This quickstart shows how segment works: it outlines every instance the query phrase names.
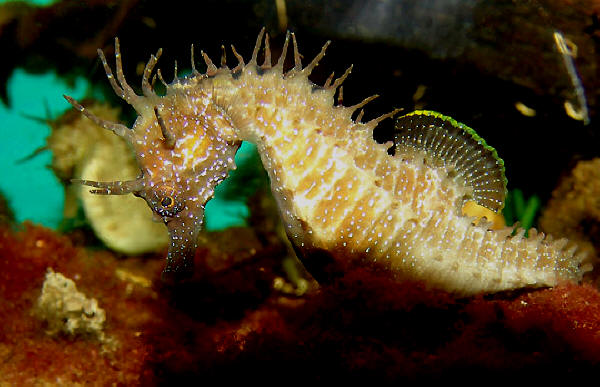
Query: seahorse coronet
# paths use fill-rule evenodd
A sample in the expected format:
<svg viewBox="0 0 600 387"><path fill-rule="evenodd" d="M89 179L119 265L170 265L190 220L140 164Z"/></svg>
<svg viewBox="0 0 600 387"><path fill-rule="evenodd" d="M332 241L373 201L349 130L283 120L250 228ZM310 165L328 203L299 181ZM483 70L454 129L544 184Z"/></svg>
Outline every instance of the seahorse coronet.
<svg viewBox="0 0 600 387"><path fill-rule="evenodd" d="M254 142L270 179L272 191L288 236L299 255L306 262L327 262L344 269L354 266L368 265L387 270L393 278L423 281L433 287L464 295L526 287L554 286L562 281L580 281L588 267L583 256L577 255L563 244L533 232L527 239L520 232L512 236L513 229L491 230L488 222L474 223L472 218L462 215L461 206L467 198L474 198L495 211L501 210L506 192L504 164L495 151L473 129L437 112L418 111L401 116L397 122L413 122L409 128L420 137L416 140L397 133L394 157L388 154L389 144L377 144L371 134L381 120L394 116L398 109L367 122L351 118L354 112L372 99L368 98L352 108L334 104L334 94L352 70L352 66L335 81L331 76L323 86L316 85L307 78L325 54L328 42L308 66L302 66L295 35L287 32L281 57L272 65L268 34L263 45L264 29L260 32L249 63L231 46L238 63L233 69L227 68L224 54L219 68L202 52L208 70L203 75L194 68L191 75L174 79L162 96L157 95L148 81L162 50L150 58L142 77L143 96L136 95L126 82L123 73L119 46L116 40L116 79L101 53L106 73L115 92L135 108L139 116L131 130L99 120L72 99L68 101L93 121L127 139L134 150L142 174L137 180L123 184L82 181L107 193L133 193L144 198L155 212L161 215L172 237L163 278L175 280L191 275L198 233L201 228L205 204L212 196L215 188L235 165L233 158L242 140ZM294 66L286 72L282 69L291 37ZM163 192L177 198L177 212L159 207L172 204ZM257 59L261 46L265 49L264 61L260 66Z"/></svg>

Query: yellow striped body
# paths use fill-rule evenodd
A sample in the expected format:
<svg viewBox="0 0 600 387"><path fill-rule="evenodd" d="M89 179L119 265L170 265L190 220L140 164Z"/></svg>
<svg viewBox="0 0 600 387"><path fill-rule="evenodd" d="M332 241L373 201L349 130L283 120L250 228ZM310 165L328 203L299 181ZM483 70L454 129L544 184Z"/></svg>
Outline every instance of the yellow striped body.
<svg viewBox="0 0 600 387"><path fill-rule="evenodd" d="M134 193L143 198L168 227L171 238L164 278L177 280L193 273L193 258L206 202L212 197L215 187L234 166L233 157L242 139L255 143L271 181L271 186L290 240L304 259L317 260L326 255L341 268L353 265L371 265L388 271L393 278L421 280L433 287L464 295L526 287L554 286L561 281L579 281L590 266L563 241L552 241L532 230L526 239L521 232L511 237L512 229L490 230L485 222L473 223L474 219L464 216L462 210L465 201L477 195L486 199L488 188L477 185L487 174L487 160L477 158L477 152L464 159L460 153L452 153L463 167L483 160L484 173L469 183L438 159L448 153L441 149L418 148L422 141L462 149L461 136L449 136L452 143L436 142L436 138L450 132L443 127L421 126L419 134L392 157L386 153L391 144L381 145L373 140L372 133L377 124L392 113L364 123L352 119L352 114L368 100L354 107L334 106L334 93L349 72L322 87L308 81L308 75L325 53L325 46L313 61L303 69L294 37L294 68L284 73L282 57L273 67L267 38L265 42L265 63L258 67L257 58L263 36L261 31L250 62L246 64L236 52L240 64L231 70L224 65L218 68L204 55L208 70L204 75L194 69L191 76L174 80L164 96L155 95L149 80L161 50L147 63L142 80L143 96L137 95L124 79L118 42L115 46L117 83L102 53L101 58L113 89L137 110L139 117L132 129L100 120L72 99L66 98L90 119L128 140L134 149L142 175L135 180L124 182L80 181L95 188L95 193L112 194ZM490 207L501 208L504 192L503 186L489 197ZM406 115L404 124L411 129L421 112ZM482 152L489 148L479 138ZM289 40L289 33L283 48L284 56ZM500 178L495 175L488 180L498 182Z"/></svg>
<svg viewBox="0 0 600 387"><path fill-rule="evenodd" d="M241 139L255 142L271 181L271 185L290 239L301 253L324 250L343 264L371 264L387 268L396 278L422 280L434 287L465 295L483 292L492 292L523 287L552 286L561 281L580 281L582 274L581 257L574 256L573 249L565 250L565 241L548 241L534 231L528 239L521 234L511 237L512 228L496 231L488 230L488 224L474 225L472 219L462 215L463 196L469 192L457 180L447 177L443 166L430 165L425 154L418 152L391 157L387 152L388 145L378 144L372 138L373 123L359 123L351 120L352 109L333 105L333 90L314 90L316 86L305 77L287 78L275 68L263 75L243 71L239 79L217 82L228 89L225 97L219 96L219 89L214 89L218 99L230 115Z"/></svg>

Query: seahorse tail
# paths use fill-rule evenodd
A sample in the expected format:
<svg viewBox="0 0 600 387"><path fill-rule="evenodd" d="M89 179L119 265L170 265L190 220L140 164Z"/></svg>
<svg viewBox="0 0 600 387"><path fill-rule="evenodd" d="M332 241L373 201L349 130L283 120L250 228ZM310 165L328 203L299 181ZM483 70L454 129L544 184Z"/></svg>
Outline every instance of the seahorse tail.
<svg viewBox="0 0 600 387"><path fill-rule="evenodd" d="M566 239L555 240L533 229L529 231L529 237L524 236L525 231L521 229L513 235L514 229L509 227L499 230L490 230L485 222L474 226L471 218L446 216L439 213L431 213L428 219L417 222L413 220L407 221L396 233L393 244L385 254L391 258L390 268L403 277L423 280L433 287L450 291L458 295L469 295L484 292L494 292L526 287L537 287L554 286L561 282L579 282L586 271L591 270L591 265L586 260L585 255L577 252L575 245L567 243Z"/></svg>

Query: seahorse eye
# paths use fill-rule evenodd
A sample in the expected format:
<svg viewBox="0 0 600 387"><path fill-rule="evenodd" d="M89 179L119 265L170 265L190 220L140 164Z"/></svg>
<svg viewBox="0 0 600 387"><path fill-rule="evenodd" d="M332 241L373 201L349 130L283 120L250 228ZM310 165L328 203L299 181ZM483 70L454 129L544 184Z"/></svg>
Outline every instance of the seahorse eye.
<svg viewBox="0 0 600 387"><path fill-rule="evenodd" d="M159 215L169 217L175 216L179 212L183 209L184 206L183 203L177 201L175 197L167 195L157 198L155 210Z"/></svg>
<svg viewBox="0 0 600 387"><path fill-rule="evenodd" d="M162 217L172 217L184 209L185 203L179 199L176 190L171 186L162 186L152 191L150 195L146 196L146 199L155 212Z"/></svg>
<svg viewBox="0 0 600 387"><path fill-rule="evenodd" d="M175 203L175 202L171 196L165 196L167 197L163 197L161 201L161 204L164 208L169 209L173 207Z"/></svg>

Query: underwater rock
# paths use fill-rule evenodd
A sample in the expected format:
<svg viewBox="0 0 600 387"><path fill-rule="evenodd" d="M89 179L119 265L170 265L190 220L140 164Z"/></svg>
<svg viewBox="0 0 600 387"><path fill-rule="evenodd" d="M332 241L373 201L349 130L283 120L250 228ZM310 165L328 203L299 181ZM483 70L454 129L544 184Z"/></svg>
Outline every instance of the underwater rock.
<svg viewBox="0 0 600 387"><path fill-rule="evenodd" d="M134 178L140 173L131 151L123 140L86 119L68 112L53 125L53 130L47 141L48 146L53 152L52 168L60 179L66 182L74 178L106 180L114 180ZM101 196L90 194L89 189L79 185L75 186L66 183L65 218L76 217L76 199L80 199L87 219L100 240L113 250L128 254L137 254L159 250L167 246L168 240L167 230L163 225L152 220L152 212L146 205L144 201L130 195L112 196ZM107 119L117 120L120 110L107 105L95 103L92 108L98 116Z"/></svg>
<svg viewBox="0 0 600 387"><path fill-rule="evenodd" d="M574 243L591 258L593 262L597 262L600 245L600 157L592 160L580 161L566 178L562 180L552 194L551 198L542 213L539 222L540 229L553 235L565 237Z"/></svg>
<svg viewBox="0 0 600 387"><path fill-rule="evenodd" d="M226 270L219 269L191 286L174 292L159 285L160 260L132 258L124 260L107 251L93 252L73 245L68 238L48 229L27 224L21 232L0 227L0 320L4 322L0 334L0 384L31 385L60 381L64 384L125 385L164 385L179 382L279 382L292 375L300 382L321 384L325 381L345 382L363 380L373 384L396 383L411 378L464 378L465 372L520 374L544 378L539 371L552 366L552 375L595 369L600 359L600 292L590 285L560 285L551 289L531 291L507 297L477 297L459 300L444 292L428 290L421 282L396 283L374 271L359 269L314 292L287 295L271 286L277 280L278 254L285 254L285 248L274 252L271 247L253 243L256 251L252 259L235 263ZM39 296L47 267L77 280L78 289L98 299L106 313L105 334L118 340L119 347L109 353L98 340L73 340L68 336L51 337L41 334L42 324L32 316L31 310ZM228 239L229 262L249 243L239 231L215 233L198 257L211 262L217 245Z"/></svg>

